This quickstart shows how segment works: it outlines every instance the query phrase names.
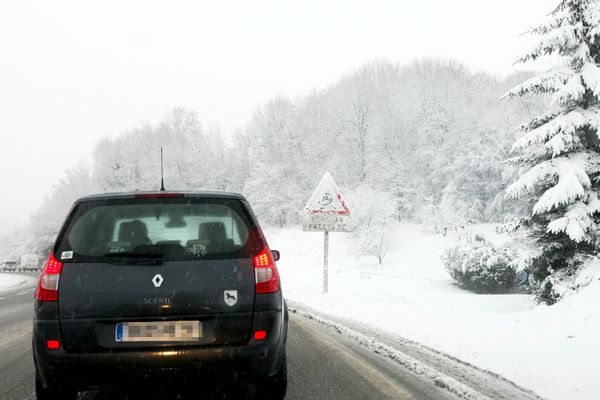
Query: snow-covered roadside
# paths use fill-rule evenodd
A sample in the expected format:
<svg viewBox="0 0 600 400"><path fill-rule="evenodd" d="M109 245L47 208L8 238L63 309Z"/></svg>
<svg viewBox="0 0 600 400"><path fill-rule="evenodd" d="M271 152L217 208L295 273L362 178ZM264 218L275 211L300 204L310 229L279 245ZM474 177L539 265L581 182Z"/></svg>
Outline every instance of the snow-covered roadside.
<svg viewBox="0 0 600 400"><path fill-rule="evenodd" d="M326 315L321 311L316 312L305 305L288 300L288 305L291 313L315 322L336 332L340 340L350 339L354 345L360 346L398 365L402 366L403 370L413 373L422 381L438 387L457 398L464 400L541 400L541 398L532 392L519 387L513 383L496 374L486 371L447 355L412 341L397 337L390 337L389 333L365 325L355 321L345 321L336 316Z"/></svg>
<svg viewBox="0 0 600 400"><path fill-rule="evenodd" d="M30 285L36 284L37 278L30 276L17 274L7 273L0 273L0 294L6 293L22 286Z"/></svg>
<svg viewBox="0 0 600 400"><path fill-rule="evenodd" d="M595 397L598 390L597 377L600 373L600 347L596 344L600 333L600 282L596 281L578 294L552 307L537 306L528 295L477 295L457 288L442 267L439 257L444 248L456 242L457 234L450 234L446 237L429 233L421 225L400 225L394 235L392 248L380 267L374 258L356 258L347 234L330 234L330 294L321 295L322 234L302 232L300 228L266 229L270 247L281 251L283 257L278 263L286 296L315 309L373 326L444 352L477 366L500 374L522 386L550 399L587 399ZM475 226L470 229L493 235L493 226ZM502 240L496 236L493 241Z"/></svg>

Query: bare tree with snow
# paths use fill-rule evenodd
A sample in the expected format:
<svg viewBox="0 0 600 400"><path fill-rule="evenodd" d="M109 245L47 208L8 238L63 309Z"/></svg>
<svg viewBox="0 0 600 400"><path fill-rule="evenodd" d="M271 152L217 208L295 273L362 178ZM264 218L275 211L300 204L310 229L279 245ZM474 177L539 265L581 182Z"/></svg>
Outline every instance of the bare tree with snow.
<svg viewBox="0 0 600 400"><path fill-rule="evenodd" d="M393 197L389 192L378 190L368 183L364 183L350 193L348 200L352 210L352 221L354 228L352 235L353 242L356 250L360 255L368 255L376 257L380 265L391 245L391 231L393 220L393 216L396 210L396 204Z"/></svg>

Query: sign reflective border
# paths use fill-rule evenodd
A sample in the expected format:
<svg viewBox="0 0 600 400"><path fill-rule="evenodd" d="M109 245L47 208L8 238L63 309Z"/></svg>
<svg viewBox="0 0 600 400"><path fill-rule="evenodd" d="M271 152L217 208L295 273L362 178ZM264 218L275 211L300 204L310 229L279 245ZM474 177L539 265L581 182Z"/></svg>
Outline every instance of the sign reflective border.
<svg viewBox="0 0 600 400"><path fill-rule="evenodd" d="M310 198L303 211L303 230L313 232L317 231L326 232L351 232L351 221L350 212L343 199L341 193L331 175L326 172Z"/></svg>

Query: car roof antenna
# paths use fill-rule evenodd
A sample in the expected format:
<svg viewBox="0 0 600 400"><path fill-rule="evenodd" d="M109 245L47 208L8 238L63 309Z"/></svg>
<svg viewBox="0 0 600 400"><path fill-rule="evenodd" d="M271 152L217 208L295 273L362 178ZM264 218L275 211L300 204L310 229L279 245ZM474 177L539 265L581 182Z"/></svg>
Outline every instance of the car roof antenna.
<svg viewBox="0 0 600 400"><path fill-rule="evenodd" d="M163 166L163 149L161 146L160 152L160 156L161 174L161 184L160 191L165 191L164 183Z"/></svg>

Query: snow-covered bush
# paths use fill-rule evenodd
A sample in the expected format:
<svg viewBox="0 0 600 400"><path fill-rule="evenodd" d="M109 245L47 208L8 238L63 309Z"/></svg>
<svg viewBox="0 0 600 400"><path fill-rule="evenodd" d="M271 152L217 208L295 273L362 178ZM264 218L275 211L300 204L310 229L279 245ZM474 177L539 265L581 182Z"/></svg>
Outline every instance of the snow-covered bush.
<svg viewBox="0 0 600 400"><path fill-rule="evenodd" d="M392 195L387 192L376 189L368 184L363 184L349 194L347 198L352 214L352 223L353 227L352 238L353 245L356 251L362 255L370 255L375 256L380 264L385 256L391 243L390 234L391 227L394 222L394 216L396 209L396 204Z"/></svg>
<svg viewBox="0 0 600 400"><path fill-rule="evenodd" d="M511 266L509 257L505 249L496 249L491 243L480 236L474 236L460 242L457 246L446 249L442 256L442 262L449 273L463 288L480 293L507 293L513 291L515 284L515 271Z"/></svg>

